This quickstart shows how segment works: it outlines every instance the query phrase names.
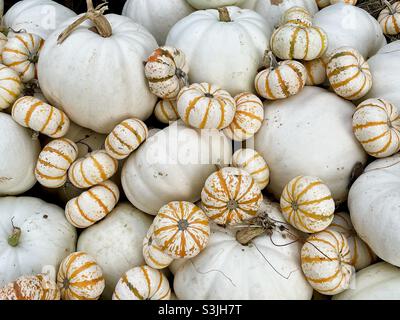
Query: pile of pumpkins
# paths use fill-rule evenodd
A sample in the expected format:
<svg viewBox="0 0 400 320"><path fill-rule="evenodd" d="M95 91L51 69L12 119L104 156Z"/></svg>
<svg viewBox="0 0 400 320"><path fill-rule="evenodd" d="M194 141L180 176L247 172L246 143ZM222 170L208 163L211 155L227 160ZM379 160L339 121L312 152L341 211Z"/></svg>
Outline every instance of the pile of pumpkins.
<svg viewBox="0 0 400 320"><path fill-rule="evenodd" d="M106 13L108 4L87 0L87 12L79 15L52 0L22 0L13 5L3 16L0 44L0 300L45 300L292 299L400 299L400 108L400 40L387 44L386 36L400 35L400 2L380 0L383 9L377 20L350 0L127 0L121 15Z"/></svg>

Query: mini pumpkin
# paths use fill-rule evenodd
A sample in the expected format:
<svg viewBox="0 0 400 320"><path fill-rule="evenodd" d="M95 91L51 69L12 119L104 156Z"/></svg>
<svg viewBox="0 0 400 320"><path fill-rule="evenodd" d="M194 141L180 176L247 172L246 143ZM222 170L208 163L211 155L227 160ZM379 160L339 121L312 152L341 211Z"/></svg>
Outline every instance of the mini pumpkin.
<svg viewBox="0 0 400 320"><path fill-rule="evenodd" d="M258 132L261 127L264 117L264 108L261 100L255 95L251 93L243 93L235 96L236 110L233 120L229 126L223 131L226 136L233 140L238 141L243 141L248 139L254 136L254 134Z"/></svg>
<svg viewBox="0 0 400 320"><path fill-rule="evenodd" d="M390 4L389 1L383 0L383 4L384 2L386 6L386 8L381 11L378 18L378 21L380 24L385 35L398 35L400 32L400 2L395 2L394 4Z"/></svg>
<svg viewBox="0 0 400 320"><path fill-rule="evenodd" d="M105 149L109 155L118 160L124 159L127 157L135 150L147 139L148 135L148 129L145 123L139 119L131 118L123 121L115 127L107 137L105 141Z"/></svg>
<svg viewBox="0 0 400 320"><path fill-rule="evenodd" d="M0 63L0 110L4 110L13 105L13 104L19 97L23 90L23 85L19 76L15 71Z"/></svg>
<svg viewBox="0 0 400 320"><path fill-rule="evenodd" d="M354 272L354 268L351 264L350 251L347 240L343 234L335 231L331 231L327 230L311 235L303 246L301 252L301 266L306 278L312 287L317 291L325 295L335 295L349 288L352 276Z"/></svg>
<svg viewBox="0 0 400 320"><path fill-rule="evenodd" d="M102 219L109 213L112 211L118 202L120 194L117 186L114 182L107 180L95 186L79 195L79 196L68 201L66 205L65 212L67 220L73 225L78 228L85 228L90 226Z"/></svg>
<svg viewBox="0 0 400 320"><path fill-rule="evenodd" d="M67 180L67 172L70 166L76 159L78 155L78 146L72 141L65 138L61 138L52 141L47 144L40 153L36 166L35 173L36 178L41 185L50 188L57 188L63 186Z"/></svg>
<svg viewBox="0 0 400 320"><path fill-rule="evenodd" d="M188 78L189 67L188 67L184 53L180 50L169 46L165 46L157 49L151 54L147 60L145 67L145 74L148 81L151 92L160 98L165 99L175 99L178 95L180 91L184 86L189 85Z"/></svg>
<svg viewBox="0 0 400 320"><path fill-rule="evenodd" d="M356 50L350 47L340 47L330 54L326 69L328 79L332 88L337 95L349 100L356 100L361 98L368 93L372 86L372 77L369 66L361 54Z"/></svg>
<svg viewBox="0 0 400 320"><path fill-rule="evenodd" d="M2 55L3 64L11 68L19 74L23 82L25 83L37 78L37 64L40 52L45 40L37 35L30 33L18 33L11 37L10 37L3 50Z"/></svg>
<svg viewBox="0 0 400 320"><path fill-rule="evenodd" d="M314 60L308 61L302 61L307 73L306 81L306 85L310 86L314 86L322 84L326 81L326 64L322 58L319 58Z"/></svg>
<svg viewBox="0 0 400 320"><path fill-rule="evenodd" d="M186 124L193 127L202 129L207 128L212 129L210 128L222 129L228 126L233 120L236 109L236 104L234 100L227 91L221 89L220 87L206 83L196 83L182 89L177 98L177 107L179 115Z"/></svg>
<svg viewBox="0 0 400 320"><path fill-rule="evenodd" d="M146 264L155 269L162 269L167 267L171 264L174 259L167 255L158 244L154 241L154 225L152 224L147 233L143 241L143 256L145 260Z"/></svg>
<svg viewBox="0 0 400 320"><path fill-rule="evenodd" d="M98 150L88 154L84 157L77 160L73 163L68 171L68 177L71 183L78 188L87 188L108 180L111 177L117 172L118 166L118 161L110 156L105 150Z"/></svg>
<svg viewBox="0 0 400 320"><path fill-rule="evenodd" d="M281 209L284 217L294 227L301 231L309 233L314 233L326 229L331 223L334 217L335 205L332 195L328 187L318 177L304 176L298 176L290 181L283 190L280 201Z"/></svg>
<svg viewBox="0 0 400 320"><path fill-rule="evenodd" d="M218 224L223 225L228 225L237 224L245 220L255 217L263 199L263 196L258 185L250 175L245 170L231 167L226 167L210 175L206 181L203 189L201 193L202 207L209 218Z"/></svg>
<svg viewBox="0 0 400 320"><path fill-rule="evenodd" d="M180 118L177 109L177 105L176 100L160 100L156 105L154 112L155 117L161 122L167 124L174 121L178 120Z"/></svg>
<svg viewBox="0 0 400 320"><path fill-rule="evenodd" d="M67 256L61 263L57 277L57 284L60 289L62 300L97 300L102 293L105 287L105 282L101 268L93 258L84 252L74 252Z"/></svg>
<svg viewBox="0 0 400 320"><path fill-rule="evenodd" d="M160 271L147 266L143 266L139 267L136 267L127 271L117 283L112 299L115 300L169 300L171 293L169 282L165 275Z"/></svg>
<svg viewBox="0 0 400 320"><path fill-rule="evenodd" d="M7 43L8 39L8 37L2 33L0 31L0 63L2 63L2 52L6 43Z"/></svg>
<svg viewBox="0 0 400 320"><path fill-rule="evenodd" d="M268 166L264 158L256 151L252 149L239 149L233 154L232 161L232 165L235 167L240 168L248 172L259 186L260 190L264 189L268 185L269 181L270 171Z"/></svg>
<svg viewBox="0 0 400 320"><path fill-rule="evenodd" d="M12 116L15 121L22 126L27 127L53 138L59 138L65 135L69 129L70 123L69 119L64 112L32 96L24 96L17 100L12 107Z"/></svg>
<svg viewBox="0 0 400 320"><path fill-rule="evenodd" d="M286 10L281 19L281 25L288 24L297 24L306 27L308 27L312 25L312 17L308 10L306 8L302 7L295 6L290 8Z"/></svg>
<svg viewBox="0 0 400 320"><path fill-rule="evenodd" d="M357 139L362 145L365 151L372 156L379 158L387 157L397 153L400 149L400 117L396 108L394 105L383 99L368 99L363 102L357 107L353 117L353 131Z"/></svg>

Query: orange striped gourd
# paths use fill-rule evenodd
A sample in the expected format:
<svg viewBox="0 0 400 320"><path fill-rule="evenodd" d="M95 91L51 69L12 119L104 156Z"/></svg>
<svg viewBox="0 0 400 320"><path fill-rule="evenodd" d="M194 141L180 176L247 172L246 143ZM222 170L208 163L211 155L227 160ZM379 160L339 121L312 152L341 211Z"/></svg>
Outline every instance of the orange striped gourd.
<svg viewBox="0 0 400 320"><path fill-rule="evenodd" d="M385 5L386 3L386 8L381 11L378 18L378 21L380 24L385 35L396 35L400 34L400 2L396 2L392 4L389 3L389 1L384 1Z"/></svg>
<svg viewBox="0 0 400 320"><path fill-rule="evenodd" d="M112 297L113 300L170 300L171 290L168 280L164 274L160 271L145 265L143 266L133 268L126 272L118 282Z"/></svg>
<svg viewBox="0 0 400 320"><path fill-rule="evenodd" d="M383 99L368 99L358 105L353 116L353 131L357 139L362 145L365 151L372 156L378 158L388 157L396 153L400 150L400 117L396 107L394 105Z"/></svg>
<svg viewBox="0 0 400 320"><path fill-rule="evenodd" d="M217 86L206 83L197 84L196 83L182 89L177 98L177 109L180 116L185 123L190 126L201 129L208 128L222 129L228 126L233 120L236 109L236 104L234 100L227 91L223 90Z"/></svg>
<svg viewBox="0 0 400 320"><path fill-rule="evenodd" d="M32 96L25 96L18 99L14 104L12 108L12 116L15 121L24 127L28 127L43 134L53 138L59 138L65 135L69 129L70 123L69 119L64 112L46 103L39 99Z"/></svg>
<svg viewBox="0 0 400 320"><path fill-rule="evenodd" d="M306 81L306 85L310 86L314 86L319 85L324 83L326 79L326 65L323 59L322 58L318 58L310 61L302 61L307 73Z"/></svg>
<svg viewBox="0 0 400 320"><path fill-rule="evenodd" d="M72 141L65 138L60 138L52 141L47 144L40 153L38 159L35 170L35 174L36 178L40 184L48 188L57 188L63 186L67 179L67 172L72 163L77 159L78 153L78 146Z"/></svg>
<svg viewBox="0 0 400 320"><path fill-rule="evenodd" d="M2 52L8 40L8 37L2 33L0 31L0 63L2 63Z"/></svg>
<svg viewBox="0 0 400 320"><path fill-rule="evenodd" d="M156 242L165 253L171 257L176 259L181 258L192 258L199 254L207 245L210 235L210 229L208 217L200 208L192 203L184 201L173 201L162 207L159 211L153 222L154 228L153 233L153 237Z"/></svg>
<svg viewBox="0 0 400 320"><path fill-rule="evenodd" d="M188 75L189 70L184 53L180 50L169 46L163 46L154 51L147 60L145 67L145 75L148 81L151 92L162 99L175 99L183 87L188 84Z"/></svg>
<svg viewBox="0 0 400 320"><path fill-rule="evenodd" d="M263 97L270 100L285 99L300 92L304 88L307 77L307 73L305 67L298 61L287 60L277 63L274 57L270 53L270 66L266 69L258 73L255 79L255 87L258 94Z"/></svg>
<svg viewBox="0 0 400 320"><path fill-rule="evenodd" d="M316 2L319 8L321 9L326 7L330 5L330 0L316 0Z"/></svg>
<svg viewBox="0 0 400 320"><path fill-rule="evenodd" d="M148 129L145 123L139 119L131 118L123 121L115 127L107 137L105 141L105 149L109 155L118 160L124 159L127 157L135 150L147 139L148 135Z"/></svg>
<svg viewBox="0 0 400 320"><path fill-rule="evenodd" d="M296 6L292 7L285 11L281 19L281 25L288 24L297 24L303 26L308 27L312 25L312 17L310 13L304 7L300 7Z"/></svg>
<svg viewBox="0 0 400 320"><path fill-rule="evenodd" d="M0 300L60 300L60 292L56 284L48 275L44 274L38 274L40 275L27 276L23 276L8 284L4 287L0 289Z"/></svg>
<svg viewBox="0 0 400 320"><path fill-rule="evenodd" d="M20 76L23 82L28 82L34 79L37 79L37 64L41 49L44 43L43 39L37 35L29 33L19 33L12 36L5 45L2 54L3 63L17 72Z"/></svg>
<svg viewBox="0 0 400 320"><path fill-rule="evenodd" d="M330 226L325 230L331 230L342 233L346 238L349 246L350 252L350 260L352 265L358 270L362 269L370 265L376 261L377 257L367 244L359 238L354 228L349 214L345 212L340 212L335 214L334 218Z"/></svg>
<svg viewBox="0 0 400 320"><path fill-rule="evenodd" d="M1 64L0 65L0 110L4 110L13 105L13 104L18 98L21 94L23 90L23 85L19 76L15 71Z"/></svg>
<svg viewBox="0 0 400 320"><path fill-rule="evenodd" d="M169 124L169 123L177 120L180 118L177 109L177 105L176 100L160 100L156 105L154 112L154 114L158 121L163 122L161 123Z"/></svg>
<svg viewBox="0 0 400 320"><path fill-rule="evenodd" d="M245 170L232 167L226 167L210 175L206 181L201 194L202 208L208 217L218 224L223 225L230 225L237 224L245 220L255 217L262 203L263 196L258 185L250 175Z"/></svg>
<svg viewBox="0 0 400 320"><path fill-rule="evenodd" d="M269 184L270 170L265 160L258 152L253 149L238 149L233 155L232 160L232 164L234 167L242 169L249 173L258 185L261 191Z"/></svg>
<svg viewBox="0 0 400 320"><path fill-rule="evenodd" d="M68 171L68 177L70 181L75 187L80 188L88 188L95 185L105 181L111 177L117 172L118 166L118 161L112 157L104 150L98 150L92 152L88 154L84 157L77 160L73 163Z"/></svg>
<svg viewBox="0 0 400 320"><path fill-rule="evenodd" d="M337 95L349 100L356 100L361 98L368 93L372 86L372 77L369 66L361 54L355 49L348 47L339 47L330 54L326 69L328 79L332 88Z"/></svg>
<svg viewBox="0 0 400 320"><path fill-rule="evenodd" d="M154 239L154 225L152 224L149 229L143 241L143 256L145 260L146 264L155 269L162 269L167 267L171 264L174 259L167 255L156 242Z"/></svg>
<svg viewBox="0 0 400 320"><path fill-rule="evenodd" d="M233 120L229 126L223 131L226 136L233 140L238 141L243 141L253 137L256 132L258 132L261 127L264 117L264 108L261 100L255 95L251 93L243 93L238 95L234 97L236 104L236 111Z"/></svg>
<svg viewBox="0 0 400 320"><path fill-rule="evenodd" d="M67 220L73 225L78 228L86 228L103 219L106 215L112 211L118 202L120 194L117 185L108 179L107 181L102 182L79 195L79 196L68 201L66 205L65 212Z"/></svg>
<svg viewBox="0 0 400 320"><path fill-rule="evenodd" d="M331 223L334 217L335 205L332 195L328 187L318 177L304 176L298 176L290 181L285 187L281 195L280 204L283 216L294 227L301 231L309 233L313 233L321 231L327 228Z"/></svg>
<svg viewBox="0 0 400 320"><path fill-rule="evenodd" d="M343 234L335 231L326 230L312 235L307 239L301 250L301 266L306 278L312 287L317 291L325 295L335 295L349 288L352 276L354 272L354 268L351 264L350 251L347 240Z"/></svg>
<svg viewBox="0 0 400 320"><path fill-rule="evenodd" d="M285 24L274 31L271 38L270 45L272 52L281 59L286 60L298 59L307 61L316 59L322 56L325 52L328 45L328 41L326 33L321 28L313 26L304 26L297 24Z"/></svg>
<svg viewBox="0 0 400 320"><path fill-rule="evenodd" d="M105 281L103 275L102 269L92 257L84 252L74 252L67 256L61 263L57 277L57 284L60 290L62 300L97 300L102 293L105 287Z"/></svg>

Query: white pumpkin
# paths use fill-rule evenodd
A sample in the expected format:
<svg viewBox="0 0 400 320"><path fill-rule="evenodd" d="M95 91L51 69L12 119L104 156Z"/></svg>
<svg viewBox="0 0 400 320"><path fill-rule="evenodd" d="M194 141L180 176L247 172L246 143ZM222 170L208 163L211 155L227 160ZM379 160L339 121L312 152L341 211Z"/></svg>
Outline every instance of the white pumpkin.
<svg viewBox="0 0 400 320"><path fill-rule="evenodd" d="M127 197L134 206L147 213L155 215L162 206L177 199L184 201L194 202L200 199L200 193L208 176L216 170L216 165L227 165L231 162L232 148L230 140L221 132L217 130L198 130L187 127L179 120L163 130L156 133L145 141L142 146L127 159L122 170L122 185Z"/></svg>
<svg viewBox="0 0 400 320"><path fill-rule="evenodd" d="M85 252L94 258L103 271L103 275L106 282L106 286L103 294L104 298L110 299L118 281L124 272L135 266L144 264L142 252L142 242L152 222L152 218L134 207L127 203L121 203L103 220L82 232L78 240L77 250Z"/></svg>
<svg viewBox="0 0 400 320"><path fill-rule="evenodd" d="M265 119L262 127L255 137L255 148L265 159L271 169L270 183L267 190L273 193L276 198L280 198L284 186L293 178L300 175L316 176L323 180L330 190L335 201L342 202L346 200L349 185L354 167L359 167L367 161L367 155L354 137L350 120L354 111L353 104L321 88L306 86L300 93L290 98L268 104L265 110Z"/></svg>
<svg viewBox="0 0 400 320"><path fill-rule="evenodd" d="M19 76L15 71L8 67L0 63L0 110L6 109L13 105L13 104L19 97L23 90L23 86L21 80Z"/></svg>
<svg viewBox="0 0 400 320"><path fill-rule="evenodd" d="M386 40L379 24L367 11L355 6L342 3L338 3L327 7L315 14L313 24L324 30L329 40L327 54L328 55L335 49L345 46L351 47L355 49L366 59L375 54L380 48L386 44Z"/></svg>
<svg viewBox="0 0 400 320"><path fill-rule="evenodd" d="M279 232L279 226L286 225L277 205L264 200L260 212L269 217L268 221L272 221L276 224L271 237L265 234L253 239L249 245L243 245L236 240L236 232L244 229L226 229L213 224L211 228L211 235L209 245L194 259L173 262L171 266L175 265L174 291L179 299L216 300L222 299L227 300L248 300L259 299L264 300L311 299L312 290L302 274L300 263L300 256L301 242L292 242L293 238L284 232ZM289 228L289 233L297 238L298 234L293 228Z"/></svg>
<svg viewBox="0 0 400 320"><path fill-rule="evenodd" d="M400 32L400 2L396 2L392 4L389 2L385 0L383 0L387 7L381 11L378 17L378 21L380 24L383 30L384 34L389 35L398 35Z"/></svg>
<svg viewBox="0 0 400 320"><path fill-rule="evenodd" d="M36 180L34 173L35 166L40 152L40 144L38 139L32 139L33 132L17 124L8 114L0 113L0 130L2 133L0 139L0 154L2 155L0 159L0 196L7 195L16 195L24 192L28 190L35 184Z"/></svg>
<svg viewBox="0 0 400 320"><path fill-rule="evenodd" d="M57 206L45 202L37 198L27 197L2 197L0 202L0 288L22 275L34 275L42 272L44 267L57 269L62 260L70 253L75 251L76 235L76 229L68 223L64 216L63 210Z"/></svg>
<svg viewBox="0 0 400 320"><path fill-rule="evenodd" d="M254 92L254 86L253 81L259 67L261 67L264 51L268 48L271 29L260 15L250 10L236 7L228 7L220 11L212 9L195 12L178 22L171 30L166 41L167 45L181 49L186 55L190 68L189 77L192 83L198 83L205 82L217 85L227 91L233 96L243 92Z"/></svg>
<svg viewBox="0 0 400 320"><path fill-rule="evenodd" d="M132 117L144 120L152 114L157 97L150 93L144 74L143 62L157 46L155 39L145 28L135 23L129 18L111 14L105 16L111 27L111 36L106 38L97 33L90 30L91 23L85 22L75 29L62 43L58 45L58 38L65 28L71 25L76 19L71 19L62 24L47 40L41 51L38 67L40 85L46 98L57 107L62 107L69 117L76 123L100 133L109 133L117 124L125 119Z"/></svg>
<svg viewBox="0 0 400 320"><path fill-rule="evenodd" d="M159 44L161 45L165 44L166 38L170 29L181 19L192 13L195 10L188 4L186 0L127 0L122 11L122 15L129 17L134 21L142 25L153 34Z"/></svg>
<svg viewBox="0 0 400 320"><path fill-rule="evenodd" d="M306 69L307 74L306 85L312 86L319 85L324 83L326 79L326 63L325 63L323 58L319 58L314 60L308 61L302 61L302 63Z"/></svg>
<svg viewBox="0 0 400 320"><path fill-rule="evenodd" d="M77 15L71 10L55 1L47 0L24 0L17 2L8 10L4 16L3 22L6 27L15 31L24 30L27 32L35 34L45 39L64 21Z"/></svg>
<svg viewBox="0 0 400 320"><path fill-rule="evenodd" d="M400 153L393 156L375 161L370 164L352 186L349 195L348 204L352 221L355 229L360 238L367 243L374 252L382 259L396 266L400 266L400 234L398 231L400 227L400 218L397 210L400 197L399 187L400 179Z"/></svg>
<svg viewBox="0 0 400 320"><path fill-rule="evenodd" d="M379 262L364 269L356 273L355 280L356 286L345 291L344 292L333 297L333 300L400 300L400 269L385 262Z"/></svg>
<svg viewBox="0 0 400 320"><path fill-rule="evenodd" d="M154 114L158 121L159 121L163 123L168 124L175 121L179 119L180 117L177 111L177 107L176 100L160 100L156 105L154 112Z"/></svg>
<svg viewBox="0 0 400 320"><path fill-rule="evenodd" d="M145 261L147 265L155 269L162 269L168 267L174 259L167 255L157 243L155 242L153 234L154 229L154 225L152 224L147 233L143 241L143 256Z"/></svg>

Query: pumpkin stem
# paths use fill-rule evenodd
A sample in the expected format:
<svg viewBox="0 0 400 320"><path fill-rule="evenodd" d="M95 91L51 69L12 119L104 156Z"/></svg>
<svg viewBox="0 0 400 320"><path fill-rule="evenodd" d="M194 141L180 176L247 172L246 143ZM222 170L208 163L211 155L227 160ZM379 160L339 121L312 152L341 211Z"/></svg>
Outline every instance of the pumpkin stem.
<svg viewBox="0 0 400 320"><path fill-rule="evenodd" d="M249 227L242 230L239 230L236 234L236 239L239 243L243 245L247 245L255 238L265 233L265 229L263 227L259 226L260 227Z"/></svg>
<svg viewBox="0 0 400 320"><path fill-rule="evenodd" d="M14 217L11 221L13 229L13 230L10 236L9 236L7 241L10 246L14 247L18 246L21 234L21 230L20 228L15 226L13 222Z"/></svg>
<svg viewBox="0 0 400 320"><path fill-rule="evenodd" d="M267 50L266 49L264 55L263 59L263 63L266 68L275 69L278 67L279 67L279 65L275 57L272 52L273 51Z"/></svg>
<svg viewBox="0 0 400 320"><path fill-rule="evenodd" d="M219 20L222 22L232 22L231 17L230 17L228 9L225 7L220 7L219 9L218 7L219 16Z"/></svg>
<svg viewBox="0 0 400 320"><path fill-rule="evenodd" d="M390 15L395 15L396 13L396 12L391 4L388 0L381 0L383 5L384 5L389 9Z"/></svg>
<svg viewBox="0 0 400 320"><path fill-rule="evenodd" d="M101 37L107 38L112 35L112 28L110 24L104 15L104 11L108 10L107 2L104 2L95 8L94 8L92 0L86 0L87 4L87 13L80 17L65 29L59 36L56 43L60 44L68 38L71 33L80 25L87 20L90 20L94 25L96 31Z"/></svg>

